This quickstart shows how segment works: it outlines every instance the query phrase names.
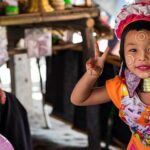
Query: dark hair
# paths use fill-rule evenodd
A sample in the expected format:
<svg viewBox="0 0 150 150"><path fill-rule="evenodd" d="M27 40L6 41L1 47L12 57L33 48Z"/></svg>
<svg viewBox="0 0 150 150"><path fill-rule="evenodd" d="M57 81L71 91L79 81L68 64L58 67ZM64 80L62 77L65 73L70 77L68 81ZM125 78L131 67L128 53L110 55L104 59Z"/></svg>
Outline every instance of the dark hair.
<svg viewBox="0 0 150 150"><path fill-rule="evenodd" d="M150 31L150 21L147 21L141 20L139 21L138 21L131 23L125 27L125 28L121 36L121 40L119 54L120 54L121 62L122 60L125 66L124 50L124 46L125 38L128 32L132 30L134 30L138 31L143 29L148 30Z"/></svg>

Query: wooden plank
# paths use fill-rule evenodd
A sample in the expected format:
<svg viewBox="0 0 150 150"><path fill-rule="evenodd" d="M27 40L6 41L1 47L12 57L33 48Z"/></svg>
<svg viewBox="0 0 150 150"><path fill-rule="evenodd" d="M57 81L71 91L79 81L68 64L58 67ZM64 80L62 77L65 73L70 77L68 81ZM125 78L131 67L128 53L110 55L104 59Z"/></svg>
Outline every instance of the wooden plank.
<svg viewBox="0 0 150 150"><path fill-rule="evenodd" d="M5 26L16 25L20 25L29 24L38 23L42 22L42 19L40 13L35 13L33 14L24 14L13 16L0 16L0 26Z"/></svg>
<svg viewBox="0 0 150 150"><path fill-rule="evenodd" d="M70 49L74 51L82 51L82 47L81 44L65 44L67 45L63 45L53 46L53 53L56 53L65 49ZM107 57L106 61L109 63L114 65L120 67L120 60L119 56L111 55L109 54ZM22 54L27 53L27 50L25 49L20 49L22 50L18 49L12 49L14 50L9 50L8 53L11 57L12 56L18 54Z"/></svg>
<svg viewBox="0 0 150 150"><path fill-rule="evenodd" d="M69 16L69 14L65 15L59 15L56 17L57 16L52 16L46 15L42 17L42 21L44 22L53 21L62 21L71 20L69 21L74 20L78 20L79 19L90 18L91 16L91 15L85 12L85 13L70 14ZM98 15L94 14L96 15L92 15L92 17L96 17Z"/></svg>
<svg viewBox="0 0 150 150"><path fill-rule="evenodd" d="M59 10L47 13L43 13L41 14L55 15L69 14L80 13L87 12L88 13L99 12L99 9L96 7L74 7L71 9Z"/></svg>
<svg viewBox="0 0 150 150"><path fill-rule="evenodd" d="M99 12L98 8L92 7L94 8L75 8L70 10L56 11L49 13L39 13L21 14L14 16L0 16L0 26L6 26L19 25L32 24L36 24L46 22L55 22L60 21L75 20L87 18L95 17L99 16Z"/></svg>
<svg viewBox="0 0 150 150"><path fill-rule="evenodd" d="M75 8L68 10L59 11L55 11L51 13L43 13L43 21L59 21L70 20L74 20L88 18L95 17L99 16L99 9L95 7L88 8L84 7L85 8Z"/></svg>
<svg viewBox="0 0 150 150"><path fill-rule="evenodd" d="M71 43L67 43L69 44L59 45L53 46L52 49L53 53L58 52L56 51L61 51L65 49L68 50L66 49L70 49L74 51L82 51L82 44L81 46L82 43L73 44ZM14 49L9 49L8 52L9 56L12 56L18 54L22 54L27 53L27 50L25 49L12 48Z"/></svg>

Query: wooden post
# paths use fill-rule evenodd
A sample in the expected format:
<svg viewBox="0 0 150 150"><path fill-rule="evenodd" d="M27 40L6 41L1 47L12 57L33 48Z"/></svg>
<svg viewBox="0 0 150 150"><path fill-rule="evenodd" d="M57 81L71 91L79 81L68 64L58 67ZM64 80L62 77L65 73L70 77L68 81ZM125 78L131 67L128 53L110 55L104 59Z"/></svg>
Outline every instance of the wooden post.
<svg viewBox="0 0 150 150"><path fill-rule="evenodd" d="M32 110L32 86L31 79L30 66L30 62L28 56L27 58L27 54L19 54L15 55L10 55L9 66L11 74L11 85L12 93L14 93L15 94L26 109L28 112ZM24 37L24 29L20 27L16 26L18 27L13 26L15 27L9 26L11 27L7 27L7 31L8 43L9 43L8 48L9 50L13 50L16 46L17 42L21 39L20 38Z"/></svg>
<svg viewBox="0 0 150 150"><path fill-rule="evenodd" d="M88 137L89 147L88 145L89 150L100 150L100 118L99 114L100 108L99 106L88 106L86 110L86 123L87 127ZM93 20L88 20L87 22L87 26L83 31L82 29L83 45L83 50L84 48L83 55L83 60L84 64L85 64L88 58L94 56L94 47L95 39L93 35L93 28L94 24Z"/></svg>
<svg viewBox="0 0 150 150"><path fill-rule="evenodd" d="M8 46L8 50L11 50L15 48L17 43L22 36L24 35L23 31L19 28L10 26L11 27L7 27L7 32ZM14 93L16 93L15 76L15 67L14 60L14 56L10 56L10 61L9 59L8 64L10 69L11 75L11 85L12 93L16 94Z"/></svg>

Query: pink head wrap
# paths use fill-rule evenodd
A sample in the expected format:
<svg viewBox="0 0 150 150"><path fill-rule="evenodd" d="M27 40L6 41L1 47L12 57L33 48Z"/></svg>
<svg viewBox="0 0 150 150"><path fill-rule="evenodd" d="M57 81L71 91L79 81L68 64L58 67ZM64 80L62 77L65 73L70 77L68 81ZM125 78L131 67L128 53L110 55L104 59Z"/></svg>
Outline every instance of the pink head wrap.
<svg viewBox="0 0 150 150"><path fill-rule="evenodd" d="M139 1L136 3L130 4L123 7L121 11L118 15L116 19L116 21L115 32L118 39L122 38L121 37L121 35L125 27L129 24L133 22L141 20L150 21L150 0L143 0L141 1L137 0Z"/></svg>

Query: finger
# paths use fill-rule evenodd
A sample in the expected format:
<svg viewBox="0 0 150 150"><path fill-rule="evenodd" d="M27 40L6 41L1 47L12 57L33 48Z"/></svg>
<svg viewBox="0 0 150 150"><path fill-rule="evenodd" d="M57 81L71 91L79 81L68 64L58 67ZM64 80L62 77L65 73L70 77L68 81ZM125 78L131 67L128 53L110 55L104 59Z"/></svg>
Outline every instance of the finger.
<svg viewBox="0 0 150 150"><path fill-rule="evenodd" d="M99 47L97 42L95 42L94 47L94 49L95 57L99 57L100 56L100 52Z"/></svg>
<svg viewBox="0 0 150 150"><path fill-rule="evenodd" d="M92 59L93 58L89 58L86 62L86 63L90 63Z"/></svg>
<svg viewBox="0 0 150 150"><path fill-rule="evenodd" d="M106 60L108 54L110 49L111 48L107 47L101 57L103 60Z"/></svg>
<svg viewBox="0 0 150 150"><path fill-rule="evenodd" d="M92 58L88 59L90 60L87 60L86 64L92 64Z"/></svg>
<svg viewBox="0 0 150 150"><path fill-rule="evenodd" d="M88 64L86 65L87 69L92 69L94 67L90 64Z"/></svg>

